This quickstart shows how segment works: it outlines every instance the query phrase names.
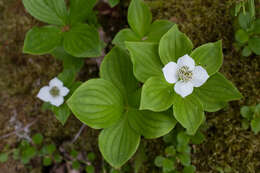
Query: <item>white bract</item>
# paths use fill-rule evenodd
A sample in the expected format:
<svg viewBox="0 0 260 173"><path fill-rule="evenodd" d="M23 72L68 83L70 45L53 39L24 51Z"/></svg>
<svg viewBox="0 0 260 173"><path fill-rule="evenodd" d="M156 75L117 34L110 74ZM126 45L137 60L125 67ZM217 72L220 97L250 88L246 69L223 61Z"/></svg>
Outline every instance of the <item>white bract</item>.
<svg viewBox="0 0 260 173"><path fill-rule="evenodd" d="M45 102L49 102L53 105L57 106L58 107L63 104L64 100L64 96L65 96L69 93L69 89L63 86L63 82L59 80L59 79L55 77L56 78L52 79L49 83L49 86L45 86L41 88L37 96L40 99Z"/></svg>
<svg viewBox="0 0 260 173"><path fill-rule="evenodd" d="M184 55L184 56L178 59L177 64L174 62L169 62L163 69L164 76L167 82L171 84L175 84L174 89L176 93L180 95L184 98L192 93L194 87L199 87L203 85L207 80L209 76L207 72L203 67L199 66L195 66L195 62L194 61L190 56L186 55Z"/></svg>

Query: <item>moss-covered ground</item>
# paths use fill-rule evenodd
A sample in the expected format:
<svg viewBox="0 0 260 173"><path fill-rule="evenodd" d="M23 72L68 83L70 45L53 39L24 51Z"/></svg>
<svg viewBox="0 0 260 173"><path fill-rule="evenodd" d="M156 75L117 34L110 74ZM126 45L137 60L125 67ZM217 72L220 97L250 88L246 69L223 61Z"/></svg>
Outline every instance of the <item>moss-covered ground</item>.
<svg viewBox="0 0 260 173"><path fill-rule="evenodd" d="M168 19L179 24L181 30L187 34L192 40L195 47L208 42L212 42L223 39L224 63L220 71L235 84L244 96L242 100L230 103L227 108L215 113L207 113L207 122L206 141L200 145L193 146L192 162L197 168L197 173L212 173L219 172L220 168L227 172L242 173L260 173L260 135L255 135L250 131L246 131L241 128L240 106L245 105L253 105L260 102L260 57L254 55L247 58L242 57L240 52L236 52L233 46L234 38L234 32L233 27L234 19L230 14L230 10L235 0L146 0L151 8L155 19ZM27 124L35 120L38 121L31 127L31 133L41 132L45 136L47 140L52 141L59 145L71 140L81 127L81 123L75 118L72 115L64 127L57 121L51 112L45 112L41 110L41 106L42 102L35 97L41 86L45 85L62 70L61 63L49 56L35 56L22 54L23 41L26 33L32 26L41 24L28 15L25 11L20 0L0 0L0 136L13 131L13 127L7 121L17 113L17 117L22 123ZM100 18L108 39L113 37L113 34L120 28L125 26L126 22L124 18L126 11L126 6L127 2L122 2L120 6L112 10L108 10L109 16L102 5L97 9L104 10ZM153 166L153 160L156 155L163 152L164 146L161 139L145 141L144 142L148 159L144 164L141 173L160 172ZM98 132L89 128L85 128L82 134L75 144L76 148L87 151L92 151L101 157L97 147L97 136ZM7 163L0 165L0 172L7 173L20 173L29 171L24 166L12 160ZM83 70L78 77L83 81L98 74L98 69L96 64L87 59ZM7 143L12 147L16 146L18 141L17 137L13 136L0 141L0 152ZM33 162L33 168L36 173L41 172L41 164L38 162ZM96 163L99 167L100 163Z"/></svg>

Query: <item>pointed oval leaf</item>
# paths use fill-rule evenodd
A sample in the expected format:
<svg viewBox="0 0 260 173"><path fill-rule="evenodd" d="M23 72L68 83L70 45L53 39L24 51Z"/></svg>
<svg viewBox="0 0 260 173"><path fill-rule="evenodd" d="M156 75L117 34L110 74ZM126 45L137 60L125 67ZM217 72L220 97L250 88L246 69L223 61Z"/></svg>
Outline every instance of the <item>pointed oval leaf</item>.
<svg viewBox="0 0 260 173"><path fill-rule="evenodd" d="M34 27L29 31L27 32L24 43L23 52L26 53L30 54L39 55L50 53L58 46L61 44L62 35L60 29L54 26L45 26L43 27Z"/></svg>
<svg viewBox="0 0 260 173"><path fill-rule="evenodd" d="M67 103L69 107L77 118L84 123L91 127L96 129L109 127L115 123L119 120L122 114L123 110L123 103L122 96L117 88L110 82L103 79L91 79L80 86L73 94L69 99Z"/></svg>
<svg viewBox="0 0 260 173"><path fill-rule="evenodd" d="M203 110L203 106L197 98L197 97L192 94L184 98L176 94L174 97L174 102L173 107L174 115L176 119L183 127L187 129L188 134L193 135L194 135L199 127L203 122L205 119L204 113Z"/></svg>
<svg viewBox="0 0 260 173"><path fill-rule="evenodd" d="M128 41L134 42L137 41L141 41L141 37L140 37L134 32L130 29L128 28L124 29L123 29L118 32L112 42L115 45L120 47L125 48L125 42Z"/></svg>
<svg viewBox="0 0 260 173"><path fill-rule="evenodd" d="M98 0L70 0L70 6L69 15L70 23L73 24L80 22L81 22L85 21L92 12L93 7L96 5L97 1Z"/></svg>
<svg viewBox="0 0 260 173"><path fill-rule="evenodd" d="M60 107L52 106L52 110L54 113L57 120L63 125L65 125L65 124L71 113L71 112L68 106L66 105L68 104L62 104Z"/></svg>
<svg viewBox="0 0 260 173"><path fill-rule="evenodd" d="M219 72L209 78L205 84L200 87L195 89L195 93L196 93L198 99L202 102L203 106L206 111L210 111L215 109L218 110L222 108L225 106L225 102L227 102L241 99L242 97L241 93L237 90L233 84L225 78L222 74Z"/></svg>
<svg viewBox="0 0 260 173"><path fill-rule="evenodd" d="M222 45L222 41L218 41L214 43L208 43L201 46L197 48L191 53L191 57L195 60L196 64L201 66L206 69L209 75L211 75L215 74L219 70L222 65L223 61Z"/></svg>
<svg viewBox="0 0 260 173"><path fill-rule="evenodd" d="M125 163L133 156L137 149L139 145L140 141L140 135L139 135L131 128L127 119L127 115L123 115L126 117L124 117L115 125L109 128L105 129L100 133L98 141L99 141L99 148L103 156L107 162L111 165L116 168L120 167Z"/></svg>
<svg viewBox="0 0 260 173"><path fill-rule="evenodd" d="M101 78L105 79L112 82L120 91L124 96L126 99L128 94L132 94L138 87L138 82L135 78L133 74L132 62L131 62L129 54L124 49L117 47L115 47L107 54L102 62L100 69L100 74Z"/></svg>
<svg viewBox="0 0 260 173"><path fill-rule="evenodd" d="M154 42L159 42L161 38L165 33L169 31L169 30L174 24L173 22L166 20L157 20L152 23L151 28L147 36L147 40L145 41Z"/></svg>
<svg viewBox="0 0 260 173"><path fill-rule="evenodd" d="M69 31L64 33L64 40L63 44L65 51L72 55L76 57L96 57L101 55L102 44L99 38L99 34L97 30L93 27L86 24L77 24L73 26L72 26Z"/></svg>
<svg viewBox="0 0 260 173"><path fill-rule="evenodd" d="M174 93L173 85L166 82L164 78L163 80L163 77L152 77L148 79L143 86L142 90L141 101L140 109L143 110L149 110L157 112L164 111L171 107L173 103Z"/></svg>
<svg viewBox="0 0 260 173"><path fill-rule="evenodd" d="M145 34L149 31L152 20L152 15L150 11L148 6L141 0L131 0L131 2L128 11L128 22L130 26L133 30L135 32L141 37L145 36Z"/></svg>
<svg viewBox="0 0 260 173"><path fill-rule="evenodd" d="M160 41L159 46L159 52L162 63L165 65L172 61L175 62L181 57L186 54L190 54L193 48L193 45L191 41L184 33L180 32L177 25L175 25L165 34L164 34Z"/></svg>
<svg viewBox="0 0 260 173"><path fill-rule="evenodd" d="M129 122L132 128L136 130L137 133L143 135L145 138L150 139L157 138L165 135L171 131L175 126L177 122L176 121L171 114L171 116L170 116L166 113L158 113L150 111L142 111L135 109L130 109L128 115L129 113Z"/></svg>
<svg viewBox="0 0 260 173"><path fill-rule="evenodd" d="M126 46L128 50L130 53L131 59L134 67L134 74L136 78L140 81L144 83L147 79L153 76L161 76L162 74L162 68L163 68L159 58L158 51L158 44L154 43L136 42L126 42Z"/></svg>
<svg viewBox="0 0 260 173"><path fill-rule="evenodd" d="M67 16L66 4L65 4L64 0L23 0L23 3L26 9L32 16L41 21L47 23L57 25L64 25L66 24Z"/></svg>

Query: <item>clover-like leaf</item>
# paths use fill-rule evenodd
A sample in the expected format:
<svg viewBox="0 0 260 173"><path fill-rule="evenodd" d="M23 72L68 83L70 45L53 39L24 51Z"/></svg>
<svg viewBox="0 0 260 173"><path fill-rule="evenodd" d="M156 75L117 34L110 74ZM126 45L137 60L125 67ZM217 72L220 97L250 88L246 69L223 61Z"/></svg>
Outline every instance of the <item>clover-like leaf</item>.
<svg viewBox="0 0 260 173"><path fill-rule="evenodd" d="M167 112L159 113L158 113L150 111L142 111L135 109L130 109L128 113L129 118L129 122L132 128L136 130L138 133L149 139L156 138L160 137L170 132L175 126L177 122L176 121L173 117L173 116L166 113Z"/></svg>
<svg viewBox="0 0 260 173"><path fill-rule="evenodd" d="M98 141L99 141L99 148L102 154L106 161L112 165L113 167L118 168L120 167L131 158L136 151L139 145L140 141L140 135L138 134L131 128L127 118L128 115L123 115L124 116L118 123L113 126L109 128L105 129L100 133ZM128 112L124 113L128 114Z"/></svg>
<svg viewBox="0 0 260 173"><path fill-rule="evenodd" d="M165 34L164 34L160 41L159 46L159 53L162 63L165 65L172 61L177 63L177 59L185 55L186 54L190 54L193 48L193 45L191 41L184 33L180 32L177 25L175 25Z"/></svg>
<svg viewBox="0 0 260 173"><path fill-rule="evenodd" d="M226 79L221 73L216 73L216 74L210 77L205 84L200 87L195 89L195 93L196 93L198 99L202 102L203 106L206 111L211 111L218 110L224 107L226 102L237 100L242 98L242 96L240 93L231 82Z"/></svg>
<svg viewBox="0 0 260 173"><path fill-rule="evenodd" d="M87 24L77 24L70 27L69 31L68 31L64 33L64 39L63 44L65 51L72 55L76 57L96 57L101 55L102 44L99 38L99 34L97 30L94 27Z"/></svg>
<svg viewBox="0 0 260 173"><path fill-rule="evenodd" d="M126 46L130 53L132 62L134 67L134 74L136 78L140 81L144 83L146 80L152 76L157 76L162 75L162 65L159 58L158 51L158 44L154 43L138 42L126 42Z"/></svg>
<svg viewBox="0 0 260 173"><path fill-rule="evenodd" d="M173 85L166 82L164 78L162 77L152 77L148 79L143 86L141 100L141 104L140 109L143 110L149 110L157 112L164 111L171 107L173 103L174 93Z"/></svg>
<svg viewBox="0 0 260 173"><path fill-rule="evenodd" d="M196 64L200 65L201 66L206 69L208 74L211 75L215 74L220 68L221 67L223 62L222 43L221 41L217 41L219 42L212 43L208 43L201 46L197 48L191 53L191 57L195 60Z"/></svg>
<svg viewBox="0 0 260 173"><path fill-rule="evenodd" d="M174 102L173 107L174 115L176 119L183 127L187 129L188 134L194 135L199 127L203 122L205 120L205 116L203 110L203 106L195 95L190 95L184 98L176 94L175 94L174 98Z"/></svg>
<svg viewBox="0 0 260 173"><path fill-rule="evenodd" d="M43 22L56 25L64 25L66 24L67 16L66 4L65 4L64 0L23 0L23 3L27 11L33 16L37 19Z"/></svg>
<svg viewBox="0 0 260 173"><path fill-rule="evenodd" d="M132 0L129 7L128 12L128 22L129 24L133 30L135 32L141 37L145 36L145 34L147 34L150 28L152 20L152 15L150 11L148 6L141 0Z"/></svg>
<svg viewBox="0 0 260 173"><path fill-rule="evenodd" d="M109 127L116 123L120 118L122 114L123 110L123 101L122 96L119 90L110 82L106 80L102 79L93 79L84 83L76 90L68 101L68 105L76 117L81 121L91 127L96 129Z"/></svg>
<svg viewBox="0 0 260 173"><path fill-rule="evenodd" d="M61 42L62 36L61 31L58 27L52 26L45 26L43 27L34 27L29 31L27 32L26 37L24 43L23 52L26 53L38 55L46 54L47 53L51 53L57 46L61 44Z"/></svg>

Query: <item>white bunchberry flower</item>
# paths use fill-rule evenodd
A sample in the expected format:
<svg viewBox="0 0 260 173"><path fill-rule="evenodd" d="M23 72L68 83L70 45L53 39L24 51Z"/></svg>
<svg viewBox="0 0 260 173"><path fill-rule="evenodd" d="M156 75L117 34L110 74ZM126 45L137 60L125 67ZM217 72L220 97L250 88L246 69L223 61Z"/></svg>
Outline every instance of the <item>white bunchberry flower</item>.
<svg viewBox="0 0 260 173"><path fill-rule="evenodd" d="M58 107L63 104L64 100L64 96L65 96L69 93L69 89L63 86L63 83L59 79L55 77L56 78L52 79L49 83L49 86L45 86L41 88L37 96L40 99L45 102L49 102L53 105L57 106Z"/></svg>
<svg viewBox="0 0 260 173"><path fill-rule="evenodd" d="M174 89L176 93L182 96L183 98L189 95L193 92L193 88L202 86L207 80L209 76L207 72L203 67L199 66L195 66L195 62L194 61L190 56L186 55L184 55L184 56L178 59L177 64L174 62L170 62L162 69L164 74L164 76L167 82L173 84L175 83Z"/></svg>

